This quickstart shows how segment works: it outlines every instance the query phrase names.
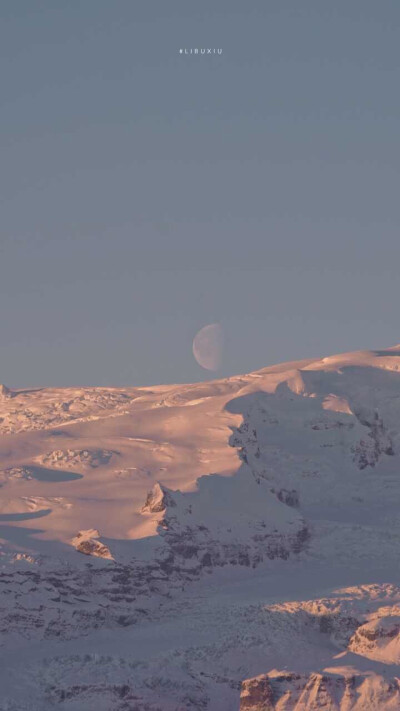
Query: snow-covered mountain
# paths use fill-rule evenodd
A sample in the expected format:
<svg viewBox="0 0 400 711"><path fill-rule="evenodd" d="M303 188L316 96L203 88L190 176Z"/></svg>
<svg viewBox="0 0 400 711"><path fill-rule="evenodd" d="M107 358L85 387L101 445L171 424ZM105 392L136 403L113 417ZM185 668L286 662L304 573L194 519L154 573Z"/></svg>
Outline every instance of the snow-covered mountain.
<svg viewBox="0 0 400 711"><path fill-rule="evenodd" d="M352 711L400 709L400 578L398 567L400 536L400 345L387 350L360 352L285 364L214 382L144 388L82 388L0 389L0 711L46 711L57 707L66 711L187 711L280 711L318 709Z"/></svg>

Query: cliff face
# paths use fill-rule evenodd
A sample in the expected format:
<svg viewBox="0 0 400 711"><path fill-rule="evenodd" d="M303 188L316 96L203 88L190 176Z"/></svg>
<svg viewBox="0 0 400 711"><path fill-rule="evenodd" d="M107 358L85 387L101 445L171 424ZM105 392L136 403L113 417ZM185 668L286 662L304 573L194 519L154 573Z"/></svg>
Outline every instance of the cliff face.
<svg viewBox="0 0 400 711"><path fill-rule="evenodd" d="M242 683L240 702L240 711L321 711L363 711L375 709L398 709L400 705L400 684L397 678L388 679L377 674L353 674L349 672L341 674L313 673L308 675L284 672L277 672L247 680Z"/></svg>

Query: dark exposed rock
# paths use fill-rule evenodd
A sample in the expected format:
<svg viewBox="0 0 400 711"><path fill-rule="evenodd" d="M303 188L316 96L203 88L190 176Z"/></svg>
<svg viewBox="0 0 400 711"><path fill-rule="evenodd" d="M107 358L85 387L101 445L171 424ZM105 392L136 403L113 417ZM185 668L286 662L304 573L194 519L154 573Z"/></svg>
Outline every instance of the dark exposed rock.
<svg viewBox="0 0 400 711"><path fill-rule="evenodd" d="M171 491L161 484L157 482L147 496L145 504L142 509L142 513L158 513L164 511L168 507L175 507L176 505Z"/></svg>
<svg viewBox="0 0 400 711"><path fill-rule="evenodd" d="M382 455L394 456L394 450L392 441L383 423L382 419L376 411L373 416L367 419L365 415L355 413L360 423L369 429L367 435L368 439L364 438L359 441L353 448L354 460L360 469L362 470L368 467L375 467Z"/></svg>
<svg viewBox="0 0 400 711"><path fill-rule="evenodd" d="M98 531L94 529L90 529L85 531L80 531L72 541L72 543L78 552L85 554L108 559L113 559L109 548L98 540L100 535Z"/></svg>
<svg viewBox="0 0 400 711"><path fill-rule="evenodd" d="M278 500L287 505L295 508L299 507L299 497L298 493L295 489L289 490L284 488L277 491L277 496Z"/></svg>
<svg viewBox="0 0 400 711"><path fill-rule="evenodd" d="M274 703L274 697L270 681L268 675L261 675L257 677L243 681L242 684L240 699L240 711L271 711L275 708Z"/></svg>

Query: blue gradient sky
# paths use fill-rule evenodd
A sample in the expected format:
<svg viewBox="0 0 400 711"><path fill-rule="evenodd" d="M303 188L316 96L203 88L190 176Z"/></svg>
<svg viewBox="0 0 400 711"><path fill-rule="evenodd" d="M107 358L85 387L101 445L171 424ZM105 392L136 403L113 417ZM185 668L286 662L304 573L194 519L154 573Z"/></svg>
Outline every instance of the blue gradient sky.
<svg viewBox="0 0 400 711"><path fill-rule="evenodd" d="M398 273L400 260L399 220L400 8L399 0L305 1L291 0L156 0L92 0L64 2L21 0L0 4L0 381L9 385L132 384L199 380L211 377L194 362L190 345L197 330L209 322L221 322L228 346L219 376L253 370L278 361L395 344L400 341ZM179 47L223 47L223 56L186 57L179 55Z"/></svg>

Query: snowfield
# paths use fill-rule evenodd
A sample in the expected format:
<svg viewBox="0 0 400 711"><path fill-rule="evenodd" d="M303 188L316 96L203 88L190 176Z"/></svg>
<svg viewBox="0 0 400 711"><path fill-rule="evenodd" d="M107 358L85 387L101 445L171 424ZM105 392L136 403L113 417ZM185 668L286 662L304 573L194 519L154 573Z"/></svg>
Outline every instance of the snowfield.
<svg viewBox="0 0 400 711"><path fill-rule="evenodd" d="M376 711L400 708L400 345L386 350L366 351L279 365L248 374L205 383L134 388L72 388L0 389L0 711L314 711Z"/></svg>

